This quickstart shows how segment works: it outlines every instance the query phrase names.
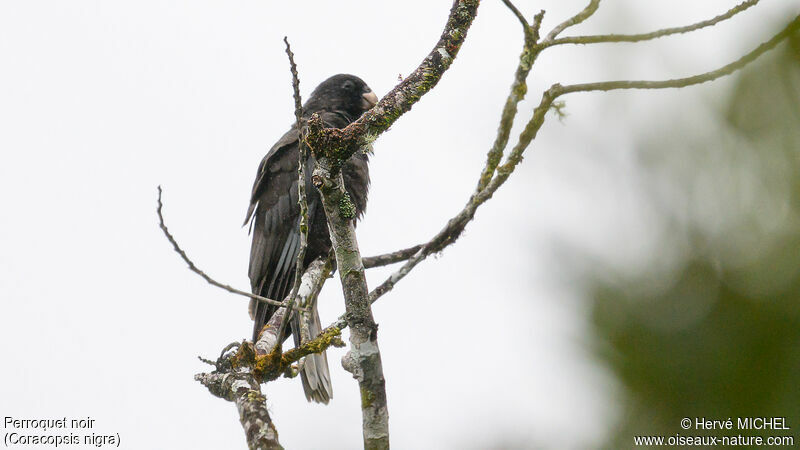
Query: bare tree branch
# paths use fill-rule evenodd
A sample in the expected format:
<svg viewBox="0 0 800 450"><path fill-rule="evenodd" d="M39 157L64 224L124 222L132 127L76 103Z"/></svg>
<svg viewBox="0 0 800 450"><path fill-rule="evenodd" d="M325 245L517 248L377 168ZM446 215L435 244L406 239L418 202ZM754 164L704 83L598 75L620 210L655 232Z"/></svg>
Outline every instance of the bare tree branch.
<svg viewBox="0 0 800 450"><path fill-rule="evenodd" d="M260 384L253 379L252 375L246 373L239 375L231 373L220 374L216 373L195 375L195 379L208 388L213 395L235 403L240 416L240 421L244 429L249 449L259 449L272 450L283 449L278 440L278 433L269 415L266 403L266 398L262 393Z"/></svg>
<svg viewBox="0 0 800 450"><path fill-rule="evenodd" d="M527 20L524 16L514 4L509 0L501 0L506 6L517 18L522 25L526 32L530 25Z"/></svg>
<svg viewBox="0 0 800 450"><path fill-rule="evenodd" d="M518 111L517 106L527 92L526 79L541 49L537 44L539 28L545 12L541 11L534 17L533 33L529 34L525 26L525 43L510 91L503 110L497 136L487 155L487 161L481 175L475 192L462 210L447 223L445 227L430 240L424 244L397 252L405 258L408 253L413 253L402 267L397 270L382 283L370 292L369 298L372 303L392 289L397 282L403 278L420 262L432 254L441 251L459 237L479 206L492 195L499 185L494 187L479 198L478 194L486 190L503 155L504 150L507 145L513 123ZM599 1L594 1L581 13L569 20L579 22L590 16L597 8ZM509 8L514 7L508 2L504 2Z"/></svg>
<svg viewBox="0 0 800 450"><path fill-rule="evenodd" d="M330 326L320 332L318 336L300 345L283 353L278 353L275 349L274 344L264 345L260 339L256 346L247 341L242 342L236 354L231 359L231 366L236 369L249 368L258 382L265 383L276 379L282 375L292 377L296 375L296 371L292 364L313 353L320 353L332 346L341 348L345 345L341 339L341 332L345 325L342 328ZM273 349L268 353L262 353L261 349ZM277 325L277 320L272 324Z"/></svg>
<svg viewBox="0 0 800 450"><path fill-rule="evenodd" d="M523 100L527 92L526 80L541 49L536 45L538 38L538 30L544 15L543 9L534 17L534 27L529 27L525 22L524 29L524 39L523 50L519 57L519 61L511 88L503 109L496 138L487 155L487 161L478 182L477 191L482 190L491 179L502 157L509 140L510 134L518 109L519 102ZM504 1L507 6L519 14L510 2Z"/></svg>
<svg viewBox="0 0 800 450"><path fill-rule="evenodd" d="M474 202L472 197L465 207L458 214L448 221L447 225L429 241L423 245L413 256L409 258L403 266L397 270L382 283L369 293L369 298L370 302L374 302L380 297L391 290L398 281L406 276L417 264L425 259L430 255L442 250L448 245L454 242L460 236L467 224L472 219L479 204Z"/></svg>
<svg viewBox="0 0 800 450"><path fill-rule="evenodd" d="M563 86L556 84L543 93L541 102L535 109L532 117L521 133L518 141L502 165L497 167L496 174L483 188L476 191L461 211L449 221L447 225L428 242L421 247L401 268L396 271L370 293L370 301L374 302L381 296L392 289L397 282L404 277L420 262L433 253L440 251L457 239L474 216L478 207L491 197L494 193L507 179L522 159L523 152L527 149L544 122L545 115L559 96L570 92L621 89L656 89L688 86L709 81L731 73L747 64L776 45L800 27L800 15L785 28L772 38L738 60L717 70L690 77L672 80L656 81L616 81Z"/></svg>
<svg viewBox="0 0 800 450"><path fill-rule="evenodd" d="M281 306L271 318L257 342L253 344L247 341L232 344L224 349L220 358L215 364L217 368L216 373L239 373L246 369L250 371L256 382L262 383L274 380L282 374L287 375L291 368L292 364L313 353L319 353L331 346L344 346L340 339L342 327L331 326L321 331L319 335L286 352L282 353L276 348L275 341L277 334L277 329L286 312L286 308ZM319 258L311 263L303 275L301 286L298 291L298 300L301 304L310 302L319 294L323 280L330 276L333 269L333 261L329 258ZM237 348L236 354L231 355L226 354L233 347Z"/></svg>
<svg viewBox="0 0 800 450"><path fill-rule="evenodd" d="M214 393L236 403L250 444L250 424L256 424L254 435L272 437L277 449L277 432L269 419L258 383L271 380L295 370L292 364L313 353L317 353L340 343L341 330L350 326L350 350L343 360L343 366L358 380L361 391L364 447L368 449L389 449L388 418L385 385L375 323L370 306L422 261L456 241L481 205L486 202L509 177L521 161L524 153L536 137L557 98L572 92L605 91L617 89L658 89L691 86L727 75L751 62L800 28L800 15L778 34L738 60L716 70L685 78L656 81L625 80L568 85L555 84L545 91L511 150L505 155L513 123L518 113L518 104L526 94L526 80L539 53L546 47L569 42L582 37L555 39L564 30L589 18L599 8L599 0L591 0L584 10L556 27L540 43L538 34L544 12L537 13L531 26L510 0L502 0L524 27L525 43L494 142L490 149L476 189L462 210L426 243L391 253L362 259L356 240L349 201L339 169L344 161L361 147L369 144L436 84L455 56L477 11L478 0L455 0L445 31L434 49L412 75L396 87L370 111L345 129L325 129L317 116L308 123L308 140L318 160L312 180L321 195L345 298L346 313L314 339L303 339L300 346L282 354L271 338L279 341L294 301L307 306L330 272L319 259L301 276L298 271L289 299L283 302L269 301L281 306L265 328L279 332L264 332L255 346L244 342L225 368L217 362L217 372L195 376ZM586 37L601 42L631 42L691 31L722 21L755 4L759 0L748 0L724 14L713 19L686 27L667 29L640 35L613 35ZM364 269L402 261L406 262L373 291L368 292ZM162 229L176 250L195 272L215 286L230 288L212 281L191 263L166 229L161 214L161 191L160 186L158 213ZM288 41L287 49L292 67L298 125L301 112L297 75ZM253 298L259 297L229 288L234 292ZM265 355L258 348L273 350ZM300 172L300 183L304 184L304 174ZM302 261L298 259L297 272Z"/></svg>
<svg viewBox="0 0 800 450"><path fill-rule="evenodd" d="M690 77L659 81L616 81L580 84L563 86L557 83L543 93L541 103L535 108L533 116L521 133L518 142L511 151L503 165L498 167L497 174L483 191L473 197L472 202L480 204L488 200L498 187L503 184L521 160L524 152L535 137L544 121L545 115L556 99L562 95L573 92L590 91L606 91L616 89L659 89L685 87L710 81L738 70L778 44L782 40L791 34L797 32L800 27L800 16L796 16L784 29L749 53L737 60L719 69Z"/></svg>
<svg viewBox="0 0 800 450"><path fill-rule="evenodd" d="M362 261L365 268L371 268L383 266L404 261L411 257L423 247L423 243L415 246L408 248L385 254L362 258Z"/></svg>
<svg viewBox="0 0 800 450"><path fill-rule="evenodd" d="M345 190L341 170L334 175L325 157L317 163L312 180L320 193L328 224L333 248L344 295L347 323L350 328L350 348L341 363L358 381L361 395L363 440L365 449L389 449L388 411L385 385L385 381L377 338L377 327L371 310L364 268L356 238L353 220L355 208Z"/></svg>
<svg viewBox="0 0 800 450"><path fill-rule="evenodd" d="M541 11L534 16L534 20L532 25L533 39L534 42L538 42L540 36L539 35L542 22L543 18L545 14L545 10L539 10Z"/></svg>
<svg viewBox="0 0 800 450"><path fill-rule="evenodd" d="M316 297L319 293L324 282L330 275L333 269L332 261L326 258L318 258L309 265L309 266L299 279L300 281L297 292L295 294L298 304L304 306L308 309ZM286 321L286 307L282 306L275 311L263 328L258 340L254 344L258 353L263 354L269 353L274 350L280 355L279 334L279 326Z"/></svg>
<svg viewBox="0 0 800 450"><path fill-rule="evenodd" d="M408 110L438 83L444 73L450 66L457 55L466 37L467 32L476 16L480 0L454 0L447 23L441 36L434 48L411 75L407 77L380 100L374 107L344 129L324 129L321 120L309 121L308 143L318 160L325 156L334 161L345 161L359 149L367 147L381 134L394 124L397 119ZM337 165L332 165L333 175L338 169Z"/></svg>
<svg viewBox="0 0 800 450"><path fill-rule="evenodd" d="M579 13L555 27L547 36L544 40L546 42L552 41L563 31L568 28L581 23L593 15L599 7L600 0L590 0L590 3Z"/></svg>
<svg viewBox="0 0 800 450"><path fill-rule="evenodd" d="M469 205L476 204L475 208L489 199L496 191L508 178L522 159L523 152L525 151L536 136L544 121L546 113L550 108L557 97L557 94L553 92L553 87L543 93L540 103L534 110L533 115L519 136L518 141L502 165L498 167L496 175L486 187L486 188L472 197Z"/></svg>
<svg viewBox="0 0 800 450"><path fill-rule="evenodd" d="M267 355L260 355L252 345L246 341L226 346L217 362L210 362L217 368L211 373L202 373L195 375L195 379L208 388L213 395L235 403L240 415L240 421L244 429L249 449L283 449L278 440L278 432L269 415L266 403L266 399L261 390L261 383L272 380L283 374L288 376L297 374L292 364L313 353L319 353L332 346L345 346L341 339L341 329L330 327L321 332L317 337L298 347L276 356L277 352L273 352ZM235 353L228 353L233 348L237 349ZM267 348L275 349L273 345Z"/></svg>
<svg viewBox="0 0 800 450"><path fill-rule="evenodd" d="M726 12L711 19L703 21L690 25L679 27L667 28L647 33L637 34L614 34L582 36L573 36L561 38L545 43L546 47L564 44L585 44L609 42L637 42L649 40L676 34L687 33L711 26L728 19L741 12L757 4L760 0L746 0Z"/></svg>
<svg viewBox="0 0 800 450"><path fill-rule="evenodd" d="M675 79L653 81L637 80L624 80L577 84L564 86L554 85L551 89L556 96L573 92L606 91L620 89L657 89L686 87L714 80L723 76L728 75L745 66L775 46L791 34L797 32L800 27L800 16L797 16L780 32L773 37L739 59L718 69L693 76Z"/></svg>
<svg viewBox="0 0 800 450"><path fill-rule="evenodd" d="M290 70L292 75L293 97L294 97L296 125L299 134L298 141L299 153L298 176L298 192L300 211L299 231L300 235L300 245L296 259L294 280L286 309L291 311L295 302L303 273L303 264L306 256L308 235L308 207L305 188L306 184L305 166L308 160L308 151L303 134L303 126L302 122L303 112L302 103L299 88L299 81L297 69L288 39L284 37L286 51L290 64ZM284 338L287 325L293 314L286 314L278 327L276 348L280 351Z"/></svg>
<svg viewBox="0 0 800 450"><path fill-rule="evenodd" d="M213 279L201 270L192 262L184 251L178 244L173 236L169 231L165 223L162 213L162 189L159 184L158 189L157 213L159 220L159 226L168 240L172 245L174 249L188 265L189 269L199 275L210 284L232 293L261 301L276 306L285 306L285 303L264 297L244 291L239 290L228 285L223 284ZM293 310L300 310L300 308L294 307Z"/></svg>
<svg viewBox="0 0 800 450"><path fill-rule="evenodd" d="M715 71L681 79L660 81L627 81L592 83L564 86L556 84L543 93L541 101L534 111L533 115L519 136L519 140L502 166L498 167L497 174L485 188L471 197L465 208L448 221L447 225L428 242L392 253L363 259L365 267L375 267L405 260L409 261L369 294L372 303L387 292L415 266L431 254L439 251L457 239L467 224L473 217L478 206L488 200L507 179L522 159L523 154L535 137L544 122L545 115L559 96L572 92L592 90L604 90L632 88L649 89L683 87L708 81L729 74L750 62L776 45L790 34L797 31L800 26L800 16L772 38L738 60ZM347 325L344 315L324 330L343 330Z"/></svg>
<svg viewBox="0 0 800 450"><path fill-rule="evenodd" d="M270 417L266 402L266 398L262 393L260 384L249 370L245 369L237 370L226 364L230 357L225 355L226 349L216 364L217 370L211 373L203 373L195 375L195 379L208 388L213 395L235 403L240 416L240 421L244 429L249 449L279 450L283 449L278 440L278 433Z"/></svg>

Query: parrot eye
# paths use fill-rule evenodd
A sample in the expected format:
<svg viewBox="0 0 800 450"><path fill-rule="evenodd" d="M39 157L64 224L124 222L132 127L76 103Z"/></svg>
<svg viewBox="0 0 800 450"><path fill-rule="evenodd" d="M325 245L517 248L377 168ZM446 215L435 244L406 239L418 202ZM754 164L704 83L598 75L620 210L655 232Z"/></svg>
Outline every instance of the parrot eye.
<svg viewBox="0 0 800 450"><path fill-rule="evenodd" d="M349 80L348 80L343 83L342 88L343 89L347 91L351 91L353 90L355 86L353 82Z"/></svg>

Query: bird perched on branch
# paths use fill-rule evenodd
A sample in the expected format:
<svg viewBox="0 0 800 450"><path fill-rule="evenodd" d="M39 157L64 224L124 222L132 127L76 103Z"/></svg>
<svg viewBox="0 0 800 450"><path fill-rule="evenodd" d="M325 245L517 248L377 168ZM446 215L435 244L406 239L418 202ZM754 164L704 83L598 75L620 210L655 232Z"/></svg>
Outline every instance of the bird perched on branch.
<svg viewBox="0 0 800 450"><path fill-rule="evenodd" d="M253 187L245 223L252 221L253 238L250 255L249 274L252 292L261 296L280 301L289 295L294 281L296 261L300 245L300 209L298 201L299 131L295 123L272 147L259 165ZM325 126L331 128L344 128L377 103L377 97L360 77L340 73L329 78L317 87L303 106L303 121L315 113L319 114ZM318 257L327 255L332 247L320 195L310 181L315 162L314 156L310 154L305 169L309 227L304 269ZM300 373L306 397L317 402L326 403L333 396L326 355L324 353L308 355ZM369 183L368 153L357 152L341 167L345 187L356 208L356 218L360 217L365 208ZM256 342L264 326L278 308L252 299L250 306L250 314L254 321L253 341ZM309 330L313 339L320 331L321 325L315 302L310 315ZM289 326L296 345L300 342L299 320L295 314Z"/></svg>

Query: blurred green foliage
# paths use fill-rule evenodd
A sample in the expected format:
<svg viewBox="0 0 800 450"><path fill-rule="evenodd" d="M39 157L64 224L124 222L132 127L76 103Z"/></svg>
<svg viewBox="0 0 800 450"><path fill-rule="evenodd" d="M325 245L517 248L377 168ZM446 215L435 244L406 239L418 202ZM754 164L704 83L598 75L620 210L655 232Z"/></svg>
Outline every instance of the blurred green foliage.
<svg viewBox="0 0 800 450"><path fill-rule="evenodd" d="M662 242L665 254L675 255L674 248L683 247L665 282L659 268L613 279L596 271L589 286L592 325L597 338L596 351L622 385L620 422L604 448L634 448L633 435L794 435L795 445L800 447L800 34L738 74L726 110L720 112L720 126L702 139L677 137L669 142L652 142L642 146L644 169L669 187L653 189L653 203L662 205L663 220L673 224ZM786 417L791 431L713 431L681 430L681 418L733 419L735 428L736 417L771 417Z"/></svg>

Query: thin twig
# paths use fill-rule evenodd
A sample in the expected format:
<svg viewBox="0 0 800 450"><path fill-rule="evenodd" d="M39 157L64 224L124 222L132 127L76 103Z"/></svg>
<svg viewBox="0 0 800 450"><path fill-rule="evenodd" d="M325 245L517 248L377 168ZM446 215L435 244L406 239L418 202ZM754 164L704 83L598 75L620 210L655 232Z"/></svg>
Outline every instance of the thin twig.
<svg viewBox="0 0 800 450"><path fill-rule="evenodd" d="M739 59L718 69L693 76L675 79L653 81L641 80L623 80L578 84L563 86L555 85L553 91L556 96L574 92L601 91L606 91L620 89L654 89L677 88L685 87L707 82L730 74L743 67L774 47L784 39L800 29L800 14L781 31L773 37Z"/></svg>
<svg viewBox="0 0 800 450"><path fill-rule="evenodd" d="M299 136L298 142L299 152L298 177L298 190L300 213L299 231L300 235L300 245L296 260L295 275L291 293L288 300L287 310L291 310L295 303L303 271L303 266L307 249L308 227L308 207L305 188L306 182L305 166L308 159L308 152L303 135L303 128L302 124L303 110L299 87L299 81L297 69L288 39L284 37L286 48L286 53L289 59L292 78L293 93L295 108L296 125ZM277 336L276 348L280 349L285 335L287 325L293 314L286 314L281 321Z"/></svg>
<svg viewBox="0 0 800 450"><path fill-rule="evenodd" d="M371 303L375 302L379 297L391 290L398 281L403 278L420 262L425 259L431 254L441 251L445 247L455 241L462 233L466 225L474 216L475 211L478 205L470 201L461 212L449 221L446 226L429 241L422 246L401 268L397 270L382 283L369 293L369 299Z"/></svg>
<svg viewBox="0 0 800 450"><path fill-rule="evenodd" d="M536 58L541 51L542 47L536 45L540 25L544 15L543 10L534 17L534 27L524 26L524 40L523 49L519 57L519 61L510 90L503 109L496 137L491 148L487 154L487 159L477 185L476 191L482 190L492 178L506 148L518 109L519 102L523 100L527 92L526 80L532 68Z"/></svg>
<svg viewBox="0 0 800 450"><path fill-rule="evenodd" d="M553 41L561 32L570 27L579 24L592 16L599 6L600 0L590 0L590 3L579 13L555 27L547 36L544 41L546 42Z"/></svg>
<svg viewBox="0 0 800 450"><path fill-rule="evenodd" d="M158 191L157 213L159 220L159 226L174 249L188 265L189 269L197 274L210 284L235 294L243 296L277 306L285 306L285 303L240 290L219 282L213 279L201 270L192 262L184 251L178 244L173 236L169 231L165 223L162 213L162 189L159 184ZM293 310L301 310L301 308L294 307Z"/></svg>
<svg viewBox="0 0 800 450"><path fill-rule="evenodd" d="M710 19L686 26L669 28L662 29L647 33L635 34L611 34L603 35L573 36L561 38L545 43L546 47L564 44L587 44L609 42L639 42L663 37L676 34L687 33L711 26L728 19L741 12L759 3L759 0L746 0L722 14Z"/></svg>
<svg viewBox="0 0 800 450"><path fill-rule="evenodd" d="M509 0L501 0L507 7L517 18L522 25L524 29L531 27L524 16L514 4Z"/></svg>

